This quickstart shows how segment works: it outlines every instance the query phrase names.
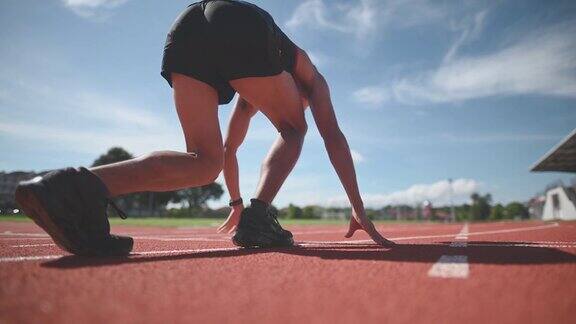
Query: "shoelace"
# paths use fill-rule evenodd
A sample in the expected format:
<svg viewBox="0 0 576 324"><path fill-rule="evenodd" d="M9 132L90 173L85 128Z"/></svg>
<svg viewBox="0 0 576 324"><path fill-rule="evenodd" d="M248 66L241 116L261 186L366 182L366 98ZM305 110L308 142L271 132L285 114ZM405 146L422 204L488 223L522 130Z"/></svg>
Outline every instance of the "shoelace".
<svg viewBox="0 0 576 324"><path fill-rule="evenodd" d="M275 213L270 207L267 211L267 215L271 218L272 218L274 223L277 225L276 229L280 231L283 231L283 229L280 224L278 220L277 219L277 213Z"/></svg>
<svg viewBox="0 0 576 324"><path fill-rule="evenodd" d="M127 216L125 212L122 211L112 199L107 199L107 203L111 206L112 206L118 216L123 219L127 219L128 216Z"/></svg>

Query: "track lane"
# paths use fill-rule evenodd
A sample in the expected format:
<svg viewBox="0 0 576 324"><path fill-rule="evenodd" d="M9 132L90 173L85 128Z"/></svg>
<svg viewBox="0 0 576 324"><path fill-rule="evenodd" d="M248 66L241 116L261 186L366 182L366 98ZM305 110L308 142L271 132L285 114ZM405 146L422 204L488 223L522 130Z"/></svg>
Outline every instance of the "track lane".
<svg viewBox="0 0 576 324"><path fill-rule="evenodd" d="M366 234L357 235L351 240L344 239L338 226L297 228L293 231L314 231L318 233L297 234L296 238L308 246L293 249L254 251L238 250L228 242L207 240L227 236L209 235L214 229L199 229L114 228L119 232L137 235L135 250L141 254L127 259L109 258L94 260L67 256L49 260L0 263L0 322L53 322L72 321L99 322L112 320L116 322L272 322L287 323L296 321L345 323L353 321L368 323L452 323L461 322L482 323L487 321L507 323L568 323L574 316L574 300L576 265L574 244L576 233L572 223L561 223L557 226L525 231L502 231L546 225L540 222L515 223L470 224L467 251L471 274L464 280L437 280L426 275L430 268L442 255L452 251L459 253L459 248L449 246L463 225L428 224L409 226L388 226L390 237L406 237L398 249L386 250L368 243ZM62 250L49 246L16 248L11 245L50 243L29 237L7 239L0 234L0 257L63 255ZM0 222L0 231L38 233L31 225L11 227ZM187 238L206 238L206 240L177 240ZM490 232L474 236L474 232Z"/></svg>

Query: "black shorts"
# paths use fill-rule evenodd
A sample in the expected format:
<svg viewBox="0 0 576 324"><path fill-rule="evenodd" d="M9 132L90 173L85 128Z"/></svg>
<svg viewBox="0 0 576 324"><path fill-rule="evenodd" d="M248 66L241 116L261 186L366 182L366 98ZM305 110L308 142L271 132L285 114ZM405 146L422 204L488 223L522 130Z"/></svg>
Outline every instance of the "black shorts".
<svg viewBox="0 0 576 324"><path fill-rule="evenodd" d="M206 0L189 5L175 21L167 37L164 52L161 74L172 87L171 72L175 72L192 77L208 84L217 90L219 97L219 105L231 102L235 92L227 81L240 78L278 75L283 71L293 72L296 57L297 47L280 29L268 13L255 5L243 1L225 0Z"/></svg>

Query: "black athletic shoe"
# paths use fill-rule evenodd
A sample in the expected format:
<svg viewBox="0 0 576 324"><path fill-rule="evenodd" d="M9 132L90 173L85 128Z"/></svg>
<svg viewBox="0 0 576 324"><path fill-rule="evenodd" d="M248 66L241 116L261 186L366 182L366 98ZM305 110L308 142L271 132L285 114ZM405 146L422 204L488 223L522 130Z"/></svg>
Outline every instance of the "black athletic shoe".
<svg viewBox="0 0 576 324"><path fill-rule="evenodd" d="M63 249L73 254L89 256L125 255L129 254L133 246L133 240L129 237L111 235L106 211L109 203L116 207L107 196L107 191L101 180L95 175L85 168L76 169L72 168L68 168L50 172L44 176L20 183L15 191L16 200L27 216L31 218L51 236L55 243ZM121 216L126 216L120 212Z"/></svg>
<svg viewBox="0 0 576 324"><path fill-rule="evenodd" d="M282 228L280 224L277 219L278 217L278 213L271 208L267 209L268 216L272 218L274 222L273 226L276 227L276 230L281 231L283 237L287 240L289 239L292 240L292 245L293 243L293 236L291 232Z"/></svg>
<svg viewBox="0 0 576 324"><path fill-rule="evenodd" d="M254 247L266 248L275 247L288 247L294 245L292 233L282 228L277 219L275 214L269 210L257 209L252 207L248 207L243 210L240 221L237 227L236 232L232 239L235 245L247 248Z"/></svg>

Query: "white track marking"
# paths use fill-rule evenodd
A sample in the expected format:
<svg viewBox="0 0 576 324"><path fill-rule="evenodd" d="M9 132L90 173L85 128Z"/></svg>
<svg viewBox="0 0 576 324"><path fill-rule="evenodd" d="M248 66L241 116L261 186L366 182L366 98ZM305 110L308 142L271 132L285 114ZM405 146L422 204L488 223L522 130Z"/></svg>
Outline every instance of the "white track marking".
<svg viewBox="0 0 576 324"><path fill-rule="evenodd" d="M529 247L560 248L576 248L576 242L564 241L537 241L529 243L522 243L506 244L506 242L498 243L485 243L470 245L468 247L472 246L491 247ZM299 246L308 247L339 246L372 245L376 248L380 248L371 240L348 240L344 241L305 241L297 242ZM472 233L468 233L468 236L506 233L538 230L550 228L559 226L559 223L551 223L551 224L500 230L484 231ZM140 254L158 254L208 252L233 250L238 248L219 248L214 249L184 250L156 251L137 252ZM0 258L0 263L5 262L10 262L33 261L59 258L65 255L51 256L30 256L8 257ZM454 237L454 233L445 235L437 235L419 236L401 237L391 238L396 241ZM0 234L6 234L18 236L35 235L44 235L33 233L19 233L5 232ZM35 237L26 237L27 240L41 238ZM153 237L148 237L148 239L156 239ZM173 238L175 242L180 239ZM14 236L9 239L17 239ZM455 244L453 247L460 247Z"/></svg>
<svg viewBox="0 0 576 324"><path fill-rule="evenodd" d="M445 278L467 279L469 275L469 270L468 257L465 255L442 255L436 263L432 266L428 272L428 277ZM467 248L467 242L465 242L468 238L468 223L465 223L461 231L456 235L455 239L460 241L453 242L448 246L455 248Z"/></svg>
<svg viewBox="0 0 576 324"><path fill-rule="evenodd" d="M0 233L0 235L5 236L11 237L14 236L34 237L49 237L49 235L48 234L38 233L15 233L10 231L6 231L2 233Z"/></svg>
<svg viewBox="0 0 576 324"><path fill-rule="evenodd" d="M472 233L468 233L468 236L506 233L515 232L530 231L556 227L560 225L556 222L554 223L536 226L497 230L474 232ZM230 237L225 234L189 234L191 235L183 234L135 234L127 232L120 232L121 235L138 235L137 238L142 239L153 239L168 238L176 240L181 236L187 236L182 239L187 239L194 235L209 236ZM454 234L442 234L438 235L410 236L388 238L391 240L405 240L422 239L445 238L449 238L454 237ZM33 236L44 239L44 238L49 239L50 238L47 234L31 233L11 233L3 232L5 233L0 233L0 239L7 239L7 237L2 237L1 235L20 236L25 236L29 239ZM341 241L344 242L372 242L372 240L352 240L350 241ZM336 233L343 233L341 230Z"/></svg>
<svg viewBox="0 0 576 324"><path fill-rule="evenodd" d="M538 230L550 228L559 226L557 222L549 224L529 227L522 227L510 229L496 230L476 232L468 233L468 236L484 235L493 234L500 234L505 233L518 232ZM444 234L440 235L417 236L405 237L390 238L390 240L403 240L422 239L441 238L445 238L454 237L454 234Z"/></svg>
<svg viewBox="0 0 576 324"><path fill-rule="evenodd" d="M540 225L542 226L524 227L516 228L504 230L497 230L487 231L468 233L468 236L477 235L499 234L503 233L516 232L529 231L545 229L559 226L559 223L551 223L553 224ZM424 239L446 238L450 238L454 237L454 234L442 234L438 235L414 236L401 237L397 237L387 238L393 241L413 240ZM348 240L344 241L304 241L301 243L308 243L329 244L333 243L350 244L369 244L374 242L371 240Z"/></svg>
<svg viewBox="0 0 576 324"><path fill-rule="evenodd" d="M65 255L46 255L44 256L29 256L9 257L4 257L0 258L0 263L14 262L35 261L57 259L64 256Z"/></svg>
<svg viewBox="0 0 576 324"><path fill-rule="evenodd" d="M14 245L10 247L19 248L35 247L50 246L55 246L57 245L52 243L49 243L45 244L30 244Z"/></svg>
<svg viewBox="0 0 576 324"><path fill-rule="evenodd" d="M133 252L133 256L144 255L171 255L188 254L217 252L238 251L242 249L238 247L230 247L228 248L218 248L196 249L174 250L154 251Z"/></svg>
<svg viewBox="0 0 576 324"><path fill-rule="evenodd" d="M158 251L144 251L134 252L133 256L137 257L138 255L173 254L183 254L209 252L219 252L239 250L241 248L232 247L228 248L219 248L197 249L172 250ZM358 244L357 241L342 241L322 242L320 241L316 242L310 241L312 242L297 242L297 246L308 247L317 247L338 246L342 247L360 245L365 245L365 243ZM0 257L0 263L13 262L35 261L55 259L66 256L64 255L49 255L45 256L29 256L7 257ZM530 244L478 244L473 246L504 247L531 247L538 248L536 247L547 248L576 248L576 243L572 243L571 245L548 245L542 244L538 245ZM381 250L382 248L376 245L371 241L369 241L375 249Z"/></svg>
<svg viewBox="0 0 576 324"><path fill-rule="evenodd" d="M469 275L469 270L468 257L464 255L443 255L430 269L428 272L428 276L432 277L447 278L466 279Z"/></svg>
<svg viewBox="0 0 576 324"><path fill-rule="evenodd" d="M542 242L514 243L510 244L505 242L497 243L491 243L469 244L466 242L453 242L448 245L450 247L524 247L547 248L576 248L576 242L565 242L560 244L556 243ZM296 242L299 246L306 247L315 247L338 246L344 247L349 246L361 246L370 245L376 248L381 248L370 240L358 240L356 241L302 241ZM405 245L420 245L416 244L406 243Z"/></svg>
<svg viewBox="0 0 576 324"><path fill-rule="evenodd" d="M0 237L0 242L1 240L5 241L24 240L51 240L51 238L49 237Z"/></svg>
<svg viewBox="0 0 576 324"><path fill-rule="evenodd" d="M469 232L468 223L465 223L462 229L458 235L457 235L455 239L458 240L467 240Z"/></svg>
<svg viewBox="0 0 576 324"><path fill-rule="evenodd" d="M224 237L220 239L201 237L192 237L174 238L170 237L166 238L162 237L145 237L135 236L132 238L140 240L152 240L169 242L178 241L189 241L210 242L230 242L230 237Z"/></svg>
<svg viewBox="0 0 576 324"><path fill-rule="evenodd" d="M139 256L150 255L181 255L192 254L205 253L220 252L237 251L241 249L237 247L232 247L230 248L219 248L197 249L172 250L154 251L145 251L135 252L130 255L130 258L138 258ZM57 259L67 255L47 255L45 256L30 256L8 257L4 257L0 258L0 263L20 262L27 261L37 261Z"/></svg>
<svg viewBox="0 0 576 324"><path fill-rule="evenodd" d="M376 229L380 231L383 233L387 233L404 231L427 230L434 227L435 226L420 226L415 228L411 229L407 227L395 228L388 228L382 227ZM346 230L344 229L340 229L342 230L329 230L307 231L293 231L291 232L295 235L299 235L318 234L345 234Z"/></svg>
<svg viewBox="0 0 576 324"><path fill-rule="evenodd" d="M150 237L154 238L157 237L171 237L175 238L182 237L194 237L198 236L205 237L223 237L230 236L230 234L224 233L148 233L128 232L119 232L123 235L134 235L139 236L144 238L146 237Z"/></svg>

